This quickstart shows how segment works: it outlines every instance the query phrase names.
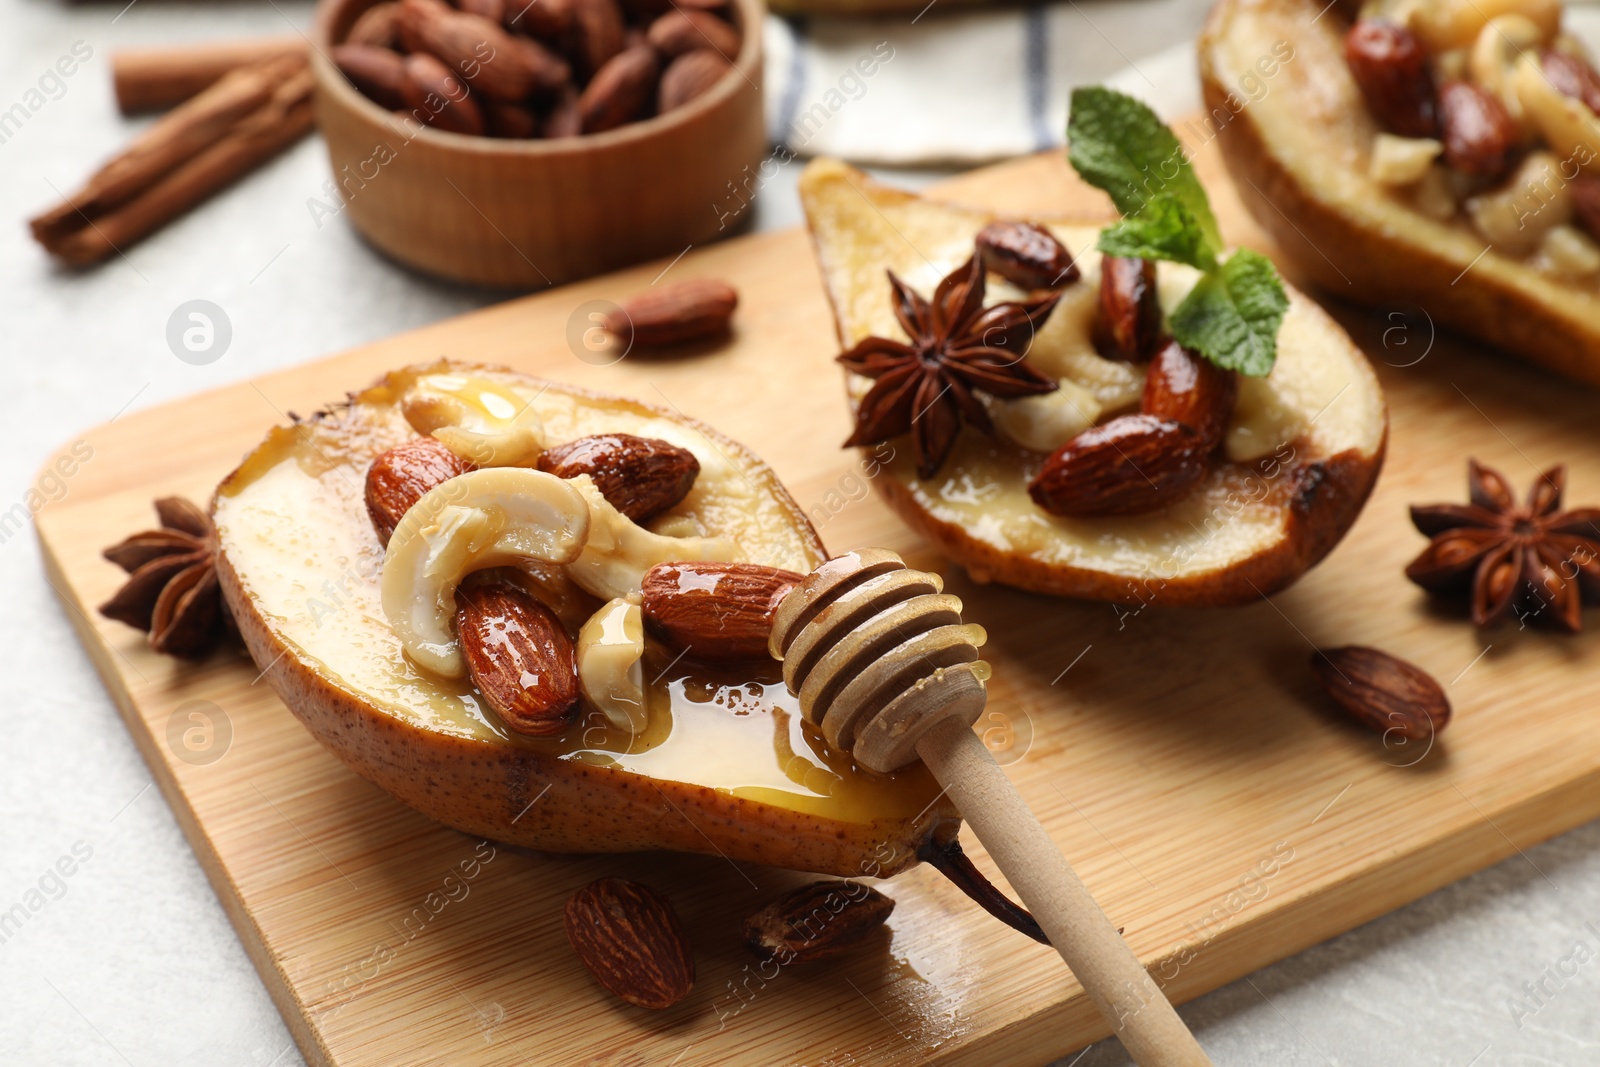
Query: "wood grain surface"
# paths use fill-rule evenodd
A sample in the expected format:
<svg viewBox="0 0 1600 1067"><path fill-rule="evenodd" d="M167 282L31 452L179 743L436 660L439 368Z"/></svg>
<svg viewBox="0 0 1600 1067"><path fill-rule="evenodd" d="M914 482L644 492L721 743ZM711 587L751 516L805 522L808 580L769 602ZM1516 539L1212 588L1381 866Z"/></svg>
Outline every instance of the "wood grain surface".
<svg viewBox="0 0 1600 1067"><path fill-rule="evenodd" d="M1107 1032L1055 954L991 920L930 870L918 868L881 886L898 901L888 932L840 962L763 973L739 947L739 921L802 876L693 856L538 856L478 842L428 822L346 770L307 736L239 652L188 667L148 653L140 635L92 613L121 578L98 550L151 520L149 499L174 491L200 499L269 425L342 396L393 366L443 356L487 361L677 407L751 445L778 469L833 551L876 544L900 550L914 565L947 569L874 499L852 455L836 447L848 431L832 327L804 234L791 230L693 250L667 277L724 276L743 294L732 344L675 358L590 365L568 347L569 322L583 303L642 290L666 264L651 265L506 304L324 360L129 416L86 433L96 457L36 519L51 580L308 1061L345 1067L414 1064L986 1064L1044 1065ZM1023 794L1173 1000L1190 999L1600 814L1600 734L1588 725L1600 696L1600 619L1575 639L1513 628L1482 634L1404 581L1400 569L1424 544L1404 517L1407 503L1463 499L1469 454L1501 468L1521 487L1550 463L1568 462L1573 503L1600 503L1600 450L1590 393L1432 335L1423 309L1339 312L1379 367L1393 411L1389 463L1361 520L1328 560L1289 591L1247 608L1202 611L1062 602L946 576L989 637L996 673L983 730ZM577 887L606 874L644 879L674 900L697 952L697 989L673 1011L648 1014L605 995L575 962L562 932L561 905ZM1431 751L1391 746L1340 719L1312 684L1307 663L1313 645L1374 644L1420 664L1446 684L1457 718ZM1104 211L1053 154L964 177L940 193L1016 215ZM1198 159L1231 238L1259 245L1208 146ZM232 733L184 747L197 707Z"/></svg>

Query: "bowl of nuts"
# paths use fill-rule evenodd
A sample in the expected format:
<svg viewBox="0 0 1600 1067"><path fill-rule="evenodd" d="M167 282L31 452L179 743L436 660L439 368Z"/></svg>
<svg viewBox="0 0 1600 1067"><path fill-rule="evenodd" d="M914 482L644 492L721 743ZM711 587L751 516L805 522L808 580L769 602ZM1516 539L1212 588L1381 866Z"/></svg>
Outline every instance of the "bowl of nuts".
<svg viewBox="0 0 1600 1067"><path fill-rule="evenodd" d="M762 0L411 0L321 0L312 59L317 120L328 147L334 190L358 231L379 250L408 265L449 279L502 287L533 288L562 283L661 256L730 234L742 220L743 197L730 199L727 190L745 183L765 153L761 38Z"/></svg>

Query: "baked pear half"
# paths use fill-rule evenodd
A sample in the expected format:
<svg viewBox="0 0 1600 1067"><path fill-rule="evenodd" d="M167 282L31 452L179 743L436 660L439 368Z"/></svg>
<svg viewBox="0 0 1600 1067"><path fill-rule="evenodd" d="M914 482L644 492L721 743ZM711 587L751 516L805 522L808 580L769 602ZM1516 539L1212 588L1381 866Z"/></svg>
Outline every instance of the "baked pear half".
<svg viewBox="0 0 1600 1067"><path fill-rule="evenodd" d="M429 817L475 836L566 854L670 849L719 854L732 860L843 876L888 875L914 863L929 841L953 840L959 817L921 765L887 777L859 771L805 722L772 662L716 655L729 648L659 649L639 626L641 574L666 575L685 597L715 587L704 568L742 560L761 573L807 572L825 558L819 538L771 470L740 444L670 411L493 368L444 362L403 369L308 420L275 429L218 487L213 504L222 591L249 651L278 695L316 738L355 771ZM547 627L513 648L518 617L502 601L531 596ZM525 653L505 695L487 682L480 659ZM539 650L559 646L575 657L582 685L545 672ZM387 506L405 495L407 476L435 482L408 509ZM526 718L517 700L530 693L561 715ZM655 466L616 451L618 441L631 441Z"/></svg>
<svg viewBox="0 0 1600 1067"><path fill-rule="evenodd" d="M1312 301L1292 290L1278 337L1276 363L1266 377L1240 377L1206 470L1179 498L1138 514L1062 515L1038 504L1037 479L1053 452L1075 437L1139 409L1152 363L1104 357L1095 339L1102 297L1102 257L1094 250L1099 228L1088 223L1033 219L1019 240L1032 241L1043 229L1076 258L1048 308L1028 279L987 278L987 298L1049 311L1026 342L1026 362L1048 392L1008 399L978 391L963 401L983 404L991 432L980 432L970 414L934 474L909 433L873 447L876 487L894 509L974 577L1043 593L1098 600L1186 605L1240 605L1286 587L1327 554L1351 526L1374 484L1385 451L1387 410L1372 367L1343 331ZM802 201L841 343L847 350L869 337L909 340L895 307L915 300L890 284L886 271L939 308L954 272L974 254L975 241L995 216L892 189L835 160L813 162L801 178ZM1172 308L1197 281L1197 270L1166 262L1147 265L1162 307ZM847 372L847 392L857 413L872 381Z"/></svg>
<svg viewBox="0 0 1600 1067"><path fill-rule="evenodd" d="M1560 32L1560 3L1482 4L1444 0L1367 4L1356 40L1347 7L1314 0L1219 0L1199 41L1199 65L1210 125L1246 206L1296 268L1340 296L1402 312L1420 307L1436 322L1578 381L1600 385L1600 201L1592 185L1600 157L1600 84L1579 45ZM1349 47L1364 66L1369 92L1364 92L1347 57Z"/></svg>

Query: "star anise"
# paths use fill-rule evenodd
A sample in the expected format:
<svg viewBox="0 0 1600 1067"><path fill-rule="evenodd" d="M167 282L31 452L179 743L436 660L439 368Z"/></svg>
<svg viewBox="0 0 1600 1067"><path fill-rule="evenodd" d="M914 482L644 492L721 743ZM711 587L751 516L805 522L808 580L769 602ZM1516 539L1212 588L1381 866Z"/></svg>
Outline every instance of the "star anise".
<svg viewBox="0 0 1600 1067"><path fill-rule="evenodd" d="M211 649L227 628L216 569L216 538L213 524L201 509L185 498L167 497L153 502L162 528L138 533L103 551L103 556L131 575L117 593L97 610L106 617L149 632L149 644L156 652L184 658L199 658Z"/></svg>
<svg viewBox="0 0 1600 1067"><path fill-rule="evenodd" d="M1505 477L1473 459L1469 461L1470 504L1413 506L1410 513L1415 526L1433 541L1406 569L1407 578L1433 593L1471 592L1471 616L1477 626L1494 626L1513 614L1525 623L1542 618L1568 632L1580 631L1582 600L1600 604L1600 507L1561 511L1566 469L1559 465L1544 473L1530 490L1525 506L1519 506Z"/></svg>
<svg viewBox="0 0 1600 1067"><path fill-rule="evenodd" d="M879 443L911 431L918 474L926 479L936 473L952 449L963 420L993 436L993 423L975 391L1005 400L1056 391L1058 382L1035 371L1025 360L1027 347L1059 301L1059 293L984 307L986 272L975 256L941 279L930 302L889 271L896 317L910 343L871 335L837 358L850 371L876 380L857 406L855 429L844 447Z"/></svg>

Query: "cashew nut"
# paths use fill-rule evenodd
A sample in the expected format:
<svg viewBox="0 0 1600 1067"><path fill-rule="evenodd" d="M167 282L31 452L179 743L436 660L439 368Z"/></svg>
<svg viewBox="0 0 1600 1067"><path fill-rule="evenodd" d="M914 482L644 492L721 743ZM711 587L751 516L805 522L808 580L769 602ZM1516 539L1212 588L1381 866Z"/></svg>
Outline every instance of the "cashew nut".
<svg viewBox="0 0 1600 1067"><path fill-rule="evenodd" d="M1572 225L1560 225L1552 228L1544 234L1536 261L1537 266L1559 277L1583 279L1600 272L1600 247L1587 235Z"/></svg>
<svg viewBox="0 0 1600 1067"><path fill-rule="evenodd" d="M726 537L671 537L651 532L623 515L605 499L591 477L586 474L569 479L568 483L587 501L590 517L587 540L580 555L568 566L568 573L577 585L596 596L608 599L623 597L639 591L645 573L659 563L707 560L731 562L743 561L744 553L737 543Z"/></svg>
<svg viewBox="0 0 1600 1067"><path fill-rule="evenodd" d="M1582 102L1565 96L1553 87L1545 76L1538 60L1532 56L1524 56L1517 62L1511 84L1525 115L1560 159L1566 178L1574 177L1577 169L1594 170L1600 168L1600 118Z"/></svg>
<svg viewBox="0 0 1600 1067"><path fill-rule="evenodd" d="M641 608L637 602L619 596L601 607L582 627L579 633L576 654L580 684L588 700L602 711L613 724L635 736L644 730L647 720L641 660L644 646Z"/></svg>
<svg viewBox="0 0 1600 1067"><path fill-rule="evenodd" d="M590 533L590 506L573 485L553 475L522 467L493 467L463 474L434 488L409 509L395 530L387 547L380 582L381 608L407 654L421 666L444 677L462 677L467 669L453 628L456 586L468 573L485 568L530 561L563 565L577 559Z"/></svg>
<svg viewBox="0 0 1600 1067"><path fill-rule="evenodd" d="M1535 50L1542 37L1542 31L1532 20L1522 14L1507 14L1490 19L1479 33L1470 51L1467 67L1471 79L1481 88L1500 99L1525 135L1534 132L1511 81L1518 57L1531 48Z"/></svg>
<svg viewBox="0 0 1600 1067"><path fill-rule="evenodd" d="M1504 15L1521 15L1536 26L1541 43L1551 41L1559 31L1562 14L1561 0L1433 0L1429 3L1419 5L1410 25L1423 40L1429 52L1434 54L1472 45L1486 24L1496 17Z"/></svg>
<svg viewBox="0 0 1600 1067"><path fill-rule="evenodd" d="M481 467L532 465L543 451L543 425L530 403L510 390L487 380L448 375L428 375L419 379L402 401L402 412L417 432L435 437L451 451Z"/></svg>
<svg viewBox="0 0 1600 1067"><path fill-rule="evenodd" d="M1430 138L1407 138L1380 132L1375 139L1369 166L1369 176L1381 185L1401 187L1412 185L1426 177L1435 159L1441 154L1443 146L1440 141Z"/></svg>
<svg viewBox="0 0 1600 1067"><path fill-rule="evenodd" d="M1007 400L985 398L985 406L1000 431L1023 448L1041 452L1052 452L1095 423L1102 411L1101 405L1092 392L1070 379L1060 379L1058 389L1053 392Z"/></svg>
<svg viewBox="0 0 1600 1067"><path fill-rule="evenodd" d="M1552 153L1542 150L1530 153L1503 185L1472 198L1465 205L1476 229L1500 251L1520 255L1532 252L1549 230L1571 221L1574 209L1569 184L1560 173L1561 163ZM1576 175L1576 169L1569 166L1568 179Z"/></svg>

